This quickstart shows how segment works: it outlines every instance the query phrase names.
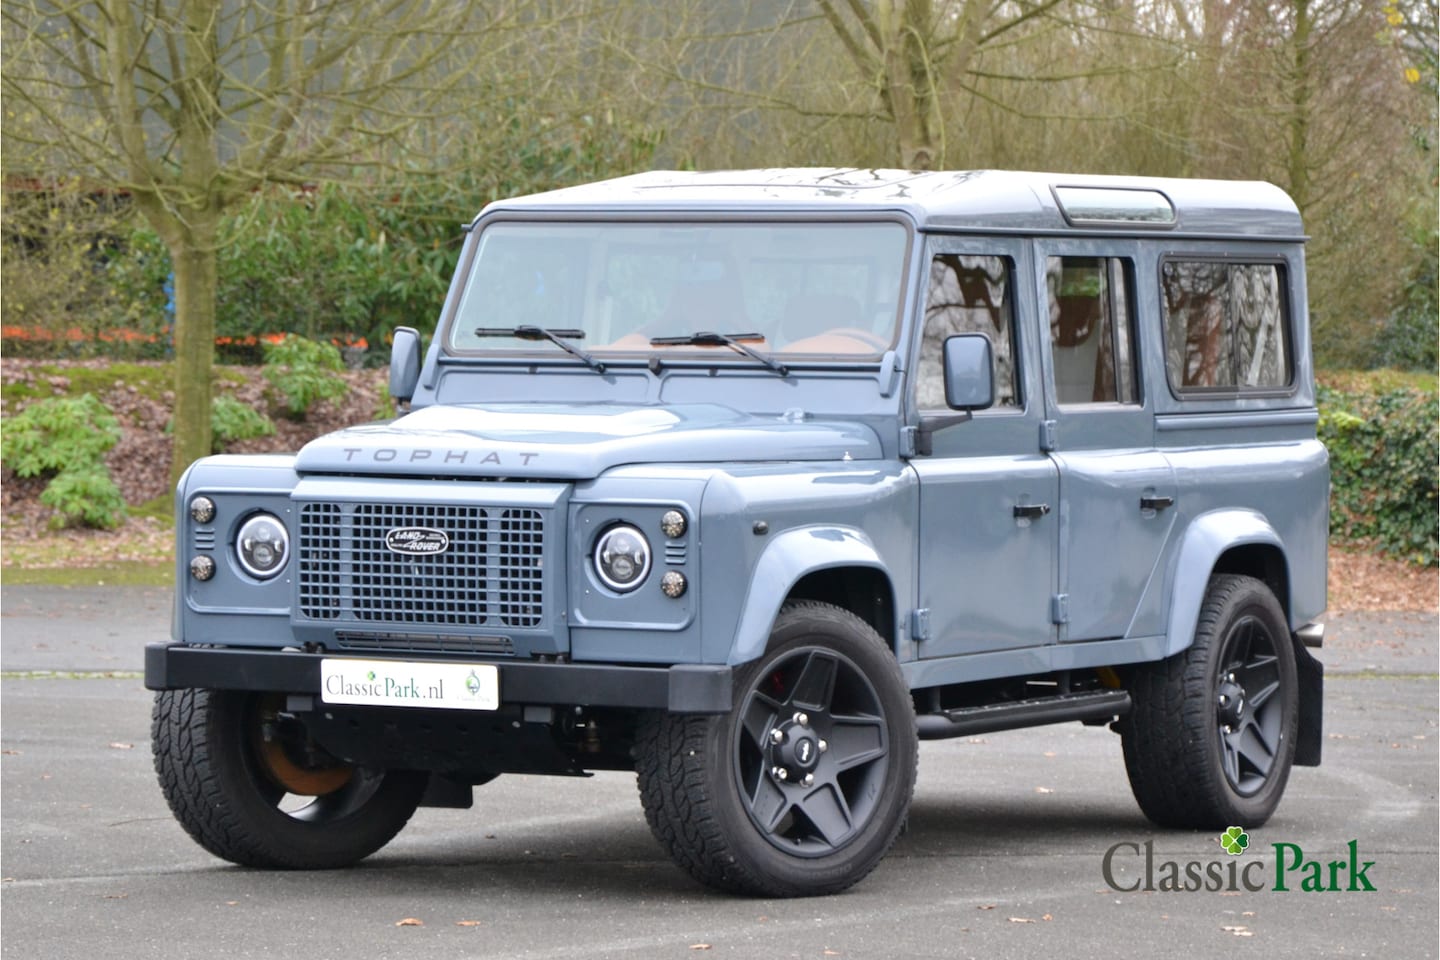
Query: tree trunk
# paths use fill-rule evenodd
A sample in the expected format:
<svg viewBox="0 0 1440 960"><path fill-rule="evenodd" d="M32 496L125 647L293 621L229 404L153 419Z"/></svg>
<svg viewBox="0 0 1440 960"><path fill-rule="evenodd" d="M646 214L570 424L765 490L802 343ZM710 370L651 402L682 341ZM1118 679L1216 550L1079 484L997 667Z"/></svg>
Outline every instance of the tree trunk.
<svg viewBox="0 0 1440 960"><path fill-rule="evenodd" d="M212 372L216 318L217 258L215 239L218 226L218 214L200 214L168 242L174 273L176 314L174 333L175 365L173 435L171 478L173 484L193 461L212 452L211 404L212 400Z"/></svg>
<svg viewBox="0 0 1440 960"><path fill-rule="evenodd" d="M1310 201L1309 133L1311 108L1311 65L1312 21L1309 0L1297 0L1294 5L1294 31L1292 39L1294 50L1290 88L1291 92L1287 172L1289 181L1288 191L1303 218L1308 212Z"/></svg>

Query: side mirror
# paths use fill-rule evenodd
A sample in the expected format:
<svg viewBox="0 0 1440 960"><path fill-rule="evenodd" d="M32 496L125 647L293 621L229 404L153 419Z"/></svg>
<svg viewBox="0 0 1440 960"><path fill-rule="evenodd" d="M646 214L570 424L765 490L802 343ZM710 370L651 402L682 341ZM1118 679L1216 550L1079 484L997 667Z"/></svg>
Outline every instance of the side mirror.
<svg viewBox="0 0 1440 960"><path fill-rule="evenodd" d="M990 340L982 334L959 334L948 337L943 343L943 373L946 401L949 407L963 412L956 414L922 416L915 433L915 453L927 457L933 453L933 434L938 430L971 420L973 410L989 408L994 402L993 356Z"/></svg>
<svg viewBox="0 0 1440 960"><path fill-rule="evenodd" d="M944 384L947 405L953 409L964 410L986 409L994 404L993 358L991 342L984 334L956 334L949 337L943 343Z"/></svg>
<svg viewBox="0 0 1440 960"><path fill-rule="evenodd" d="M411 401L417 387L421 371L421 359L420 336L416 329L408 327L397 327L393 334L390 370L389 391L392 399L397 402Z"/></svg>

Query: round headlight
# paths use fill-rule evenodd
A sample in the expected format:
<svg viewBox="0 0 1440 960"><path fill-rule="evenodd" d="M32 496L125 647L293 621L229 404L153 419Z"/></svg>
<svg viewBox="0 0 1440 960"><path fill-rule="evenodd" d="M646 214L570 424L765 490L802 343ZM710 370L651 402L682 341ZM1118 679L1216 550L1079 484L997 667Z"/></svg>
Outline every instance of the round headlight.
<svg viewBox="0 0 1440 960"><path fill-rule="evenodd" d="M241 527L236 538L236 554L240 564L245 571L256 578L265 579L272 577L280 571L288 558L289 548L288 534L282 522L275 516L265 513L252 515Z"/></svg>
<svg viewBox="0 0 1440 960"><path fill-rule="evenodd" d="M631 525L619 525L610 528L603 533L596 543L593 559L597 575L609 587L619 592L627 592L641 585L649 572L651 555L649 544L642 532Z"/></svg>

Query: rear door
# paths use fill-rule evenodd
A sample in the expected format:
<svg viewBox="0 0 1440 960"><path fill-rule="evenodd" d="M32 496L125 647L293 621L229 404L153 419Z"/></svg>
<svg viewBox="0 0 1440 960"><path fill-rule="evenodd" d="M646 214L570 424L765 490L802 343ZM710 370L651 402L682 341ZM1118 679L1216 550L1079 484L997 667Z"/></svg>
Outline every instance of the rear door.
<svg viewBox="0 0 1440 960"><path fill-rule="evenodd" d="M1043 352L1047 419L1045 438L1059 475L1057 620L1061 642L1153 635L1163 632L1163 590L1148 588L1163 583L1162 556L1175 519L1176 484L1169 462L1155 447L1153 411L1139 378L1136 280L1137 246L1132 240L1049 240L1035 243L1039 301L1049 320L1040 325L1047 338Z"/></svg>

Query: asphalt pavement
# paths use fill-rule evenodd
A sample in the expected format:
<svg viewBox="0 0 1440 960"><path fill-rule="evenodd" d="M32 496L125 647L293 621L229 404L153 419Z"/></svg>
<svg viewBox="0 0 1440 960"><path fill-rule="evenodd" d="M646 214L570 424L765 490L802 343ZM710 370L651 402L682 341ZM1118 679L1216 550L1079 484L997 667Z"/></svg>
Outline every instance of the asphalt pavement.
<svg viewBox="0 0 1440 960"><path fill-rule="evenodd" d="M358 867L336 872L273 873L235 868L204 853L173 821L153 777L148 740L150 696L139 680L143 644L168 635L170 592L163 588L3 587L0 595L0 950L24 958L335 958L1030 957L1435 957L1440 930L1437 783L1440 773L1436 616L1417 614L1337 614L1329 617L1324 765L1296 769L1275 818L1248 833L1249 849L1233 858L1208 834L1160 830L1141 817L1128 790L1117 737L1073 724L925 744L909 829L876 872L846 895L801 901L743 899L709 892L672 865L646 830L632 775L608 772L585 780L507 776L477 790L472 811L421 810L395 842ZM1161 891L1167 868L1181 878L1192 861L1203 879L1214 862L1223 879L1232 863L1263 889ZM1300 889L1310 871L1329 887L1333 860L1337 892ZM1147 844L1154 891L1145 891Z"/></svg>

